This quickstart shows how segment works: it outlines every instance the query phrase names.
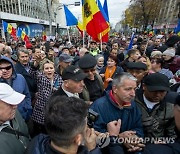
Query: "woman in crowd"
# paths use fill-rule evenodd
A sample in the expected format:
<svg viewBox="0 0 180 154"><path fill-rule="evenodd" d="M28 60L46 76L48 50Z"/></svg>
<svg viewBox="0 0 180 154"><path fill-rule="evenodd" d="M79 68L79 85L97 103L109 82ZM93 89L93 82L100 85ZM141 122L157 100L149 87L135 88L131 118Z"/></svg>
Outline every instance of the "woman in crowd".
<svg viewBox="0 0 180 154"><path fill-rule="evenodd" d="M55 73L54 63L49 60L45 61L44 62L42 65L42 72L39 71L38 67L40 63L40 60L39 61L37 57L34 63L34 66L30 69L30 73L36 80L38 88L37 100L36 100L33 111L32 118L34 126L34 130L33 135L34 136L40 133L46 133L44 126L44 109L49 98L61 85L62 84L62 80L60 76L59 75ZM41 59L40 57L38 58Z"/></svg>
<svg viewBox="0 0 180 154"><path fill-rule="evenodd" d="M123 73L123 69L121 67L117 66L117 61L118 61L117 57L116 57L112 55L110 55L107 62L107 66L105 66L105 67L101 69L100 73L99 73L102 78L104 82L104 88L106 89L113 79L114 76L121 73L122 71Z"/></svg>

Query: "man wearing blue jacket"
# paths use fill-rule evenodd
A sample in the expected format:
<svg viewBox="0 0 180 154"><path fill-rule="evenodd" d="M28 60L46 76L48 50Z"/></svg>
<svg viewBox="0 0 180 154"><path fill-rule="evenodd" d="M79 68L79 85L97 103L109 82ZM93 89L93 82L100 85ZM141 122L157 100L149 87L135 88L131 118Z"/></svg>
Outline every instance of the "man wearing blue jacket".
<svg viewBox="0 0 180 154"><path fill-rule="evenodd" d="M112 86L112 90L106 93L106 95L97 100L89 107L99 114L99 116L97 120L94 125L95 130L103 133L108 132L107 128L107 124L113 121L118 121L120 118L121 122L121 127L119 131L119 135L115 137L117 137L122 139L129 138L136 138L143 137L143 130L141 122L141 113L134 101L132 101L135 95L135 90L137 85L136 83L137 79L130 74L128 73L123 73L119 75L118 75L113 79ZM142 150L142 148L144 145L128 143L123 143L123 148L126 147L126 150L133 152Z"/></svg>
<svg viewBox="0 0 180 154"><path fill-rule="evenodd" d="M1 55L0 64L0 80L1 84L2 82L6 83L11 86L14 90L20 93L25 95L25 99L19 104L18 105L18 109L23 118L27 121L28 121L32 113L31 98L30 94L26 81L22 75L21 74L17 74L14 68L13 62L8 57L2 56Z"/></svg>

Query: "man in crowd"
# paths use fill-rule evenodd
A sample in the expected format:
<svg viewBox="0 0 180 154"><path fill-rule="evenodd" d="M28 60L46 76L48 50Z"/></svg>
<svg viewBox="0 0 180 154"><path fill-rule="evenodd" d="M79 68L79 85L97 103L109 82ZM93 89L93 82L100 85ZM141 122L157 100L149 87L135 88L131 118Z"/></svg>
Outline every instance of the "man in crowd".
<svg viewBox="0 0 180 154"><path fill-rule="evenodd" d="M4 56L1 56L0 63L0 71L3 73L0 76L0 82L6 83L10 85L14 90L25 95L25 99L19 104L18 105L18 109L22 116L26 121L28 121L32 113L31 98L27 83L26 82L25 78L20 74L17 74L14 68L14 65L12 61L8 58Z"/></svg>
<svg viewBox="0 0 180 154"><path fill-rule="evenodd" d="M124 138L129 138L133 137L138 138L143 136L143 130L141 122L141 113L136 104L132 99L135 97L135 89L137 85L136 82L137 79L135 77L128 73L122 73L114 78L112 82L112 90L106 93L106 95L100 98L93 103L90 108L92 109L100 115L94 125L94 127L96 131L104 133L108 131L107 129L107 125L109 122L121 119L121 129L119 129L119 137ZM124 145L127 149L129 151L137 151L142 150L143 145L127 143L124 143Z"/></svg>
<svg viewBox="0 0 180 154"><path fill-rule="evenodd" d="M57 73L61 76L62 76L62 73L65 68L70 65L73 60L71 56L65 53L62 53L59 57L59 64L57 69Z"/></svg>
<svg viewBox="0 0 180 154"><path fill-rule="evenodd" d="M99 154L101 153L99 149L100 148L96 148L96 136L94 130L94 129L87 128L87 121L88 105L82 100L74 97L60 96L55 96L51 97L48 104L46 108L45 117L45 125L48 135L41 134L34 138L30 144L28 148L26 153L29 154L45 154L43 153L52 154L62 153L71 154Z"/></svg>
<svg viewBox="0 0 180 154"><path fill-rule="evenodd" d="M166 144L150 144L145 147L143 154L155 154L159 153L168 154L179 154L180 152L180 140L179 138L180 136L178 135L178 139L176 140L171 140L172 143ZM180 115L180 95L178 95L176 99L175 105L174 108L174 113L175 123L178 130L178 134L180 133L180 123L179 119Z"/></svg>
<svg viewBox="0 0 180 154"><path fill-rule="evenodd" d="M143 88L143 92L136 95L136 97L135 101L138 106L141 110L142 114L142 122L144 130L144 135L147 137L176 137L175 131L174 128L175 128L173 112L173 104L168 102L164 99L166 95L169 90L169 79L164 75L160 73L154 73L149 75L144 78Z"/></svg>
<svg viewBox="0 0 180 154"><path fill-rule="evenodd" d="M62 75L63 83L61 87L52 95L54 96L61 95L65 95L69 97L73 97L71 96L78 97L79 99L79 94L82 93L84 86L84 81L83 81L86 76L86 74L84 73L78 68L74 66L69 66L63 71Z"/></svg>
<svg viewBox="0 0 180 154"><path fill-rule="evenodd" d="M89 97L87 101L94 101L102 96L104 90L103 85L102 79L98 73L96 72L96 68L97 60L92 55L88 54L86 54L80 59L78 63L80 68L82 69L85 74L86 72L87 77L84 79L85 87L83 91L83 97Z"/></svg>
<svg viewBox="0 0 180 154"><path fill-rule="evenodd" d="M28 131L27 127L23 119L20 114L16 109L17 109L17 105L22 102L25 97L25 95L19 93L12 89L8 84L4 83L0 83L0 139L0 153L3 154L24 154L25 149L27 146L29 142L29 138Z"/></svg>
<svg viewBox="0 0 180 154"><path fill-rule="evenodd" d="M99 47L98 49L97 42L95 41L91 41L89 45L89 53L94 56L98 55L100 52Z"/></svg>
<svg viewBox="0 0 180 154"><path fill-rule="evenodd" d="M161 48L161 42L160 38L156 38L154 44L153 45L148 47L146 51L146 54L149 58L151 54L151 52L152 52L156 50L157 50L161 51L160 46Z"/></svg>
<svg viewBox="0 0 180 154"><path fill-rule="evenodd" d="M23 48L22 48L18 50L17 53L18 61L15 66L15 68L16 72L22 75L23 75L23 76L25 79L27 83L29 90L29 91L31 95L31 100L34 100L35 96L35 94L37 91L37 86L35 81L33 77L29 74L30 66L29 51L27 49Z"/></svg>

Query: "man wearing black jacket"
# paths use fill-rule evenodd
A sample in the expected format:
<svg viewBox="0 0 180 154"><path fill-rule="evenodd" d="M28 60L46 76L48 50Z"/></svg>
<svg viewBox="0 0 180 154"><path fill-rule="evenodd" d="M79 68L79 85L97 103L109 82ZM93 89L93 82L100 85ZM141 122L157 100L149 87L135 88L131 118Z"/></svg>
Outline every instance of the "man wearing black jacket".
<svg viewBox="0 0 180 154"><path fill-rule="evenodd" d="M180 152L180 140L179 135L177 139L174 143L166 144L151 144L147 146L144 150L144 153L142 154L155 154L159 153L168 154L179 154ZM179 119L180 115L180 95L178 95L176 99L176 102L174 108L174 114L176 126L178 130L178 133L180 133L180 123Z"/></svg>

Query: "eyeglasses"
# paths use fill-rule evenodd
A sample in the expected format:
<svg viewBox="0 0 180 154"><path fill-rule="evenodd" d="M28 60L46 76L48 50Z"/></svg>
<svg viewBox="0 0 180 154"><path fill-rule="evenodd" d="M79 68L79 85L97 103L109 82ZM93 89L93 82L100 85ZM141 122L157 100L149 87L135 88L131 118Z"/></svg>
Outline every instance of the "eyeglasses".
<svg viewBox="0 0 180 154"><path fill-rule="evenodd" d="M12 68L11 64L10 66L4 67L0 67L0 70L5 69L6 70L10 70Z"/></svg>
<svg viewBox="0 0 180 154"><path fill-rule="evenodd" d="M84 73L95 72L96 69L94 68L90 69L84 70L83 69Z"/></svg>

